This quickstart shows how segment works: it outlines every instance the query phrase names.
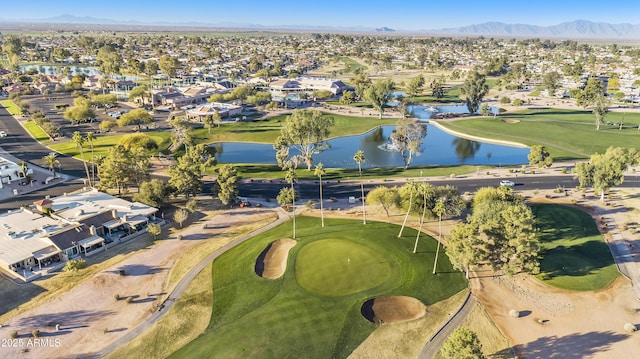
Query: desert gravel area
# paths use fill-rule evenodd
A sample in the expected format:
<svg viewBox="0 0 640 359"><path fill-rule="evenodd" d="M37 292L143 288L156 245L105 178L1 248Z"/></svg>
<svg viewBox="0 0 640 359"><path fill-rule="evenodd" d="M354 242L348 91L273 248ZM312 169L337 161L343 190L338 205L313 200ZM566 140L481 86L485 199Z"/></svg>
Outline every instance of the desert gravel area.
<svg viewBox="0 0 640 359"><path fill-rule="evenodd" d="M265 208L234 208L212 218L208 217L176 234L182 235L183 240L178 240L174 237L159 241L147 250L135 255L100 273L50 302L23 313L3 324L0 330L0 337L3 341L0 350L0 358L76 358L89 357L88 353L98 351L130 330L156 309L156 305L162 301L170 289L167 285L170 269L177 257L192 247L206 240L216 240L215 235L238 226L263 220L272 215L273 210ZM36 341L31 336L33 329L40 329L41 337ZM16 339L9 340L12 331L17 331L19 335ZM121 269L125 270L126 276L119 275ZM121 297L118 301L115 297L116 293ZM60 325L57 331L55 324ZM204 223L209 225L204 229Z"/></svg>

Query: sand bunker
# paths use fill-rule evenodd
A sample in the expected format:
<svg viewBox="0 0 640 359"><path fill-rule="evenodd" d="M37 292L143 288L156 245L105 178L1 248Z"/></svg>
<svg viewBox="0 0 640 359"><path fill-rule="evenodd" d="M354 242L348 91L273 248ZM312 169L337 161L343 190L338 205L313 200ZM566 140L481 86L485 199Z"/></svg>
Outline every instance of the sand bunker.
<svg viewBox="0 0 640 359"><path fill-rule="evenodd" d="M419 318L426 313L426 306L416 298L404 296L390 296L371 299L365 302L361 309L362 315L368 320L375 323L384 324L406 321Z"/></svg>
<svg viewBox="0 0 640 359"><path fill-rule="evenodd" d="M277 240L268 245L266 249L261 253L256 262L255 270L258 275L264 278L271 279L276 279L280 277L285 273L289 250L294 247L297 242L292 239L285 238Z"/></svg>
<svg viewBox="0 0 640 359"><path fill-rule="evenodd" d="M520 122L521 121L517 119L505 118L507 119L502 119L503 122L511 124L516 124Z"/></svg>

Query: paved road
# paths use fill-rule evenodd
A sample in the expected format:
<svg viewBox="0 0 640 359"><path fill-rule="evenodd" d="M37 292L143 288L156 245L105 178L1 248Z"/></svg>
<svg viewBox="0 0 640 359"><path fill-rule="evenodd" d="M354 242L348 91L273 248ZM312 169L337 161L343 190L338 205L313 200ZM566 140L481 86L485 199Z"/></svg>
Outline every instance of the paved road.
<svg viewBox="0 0 640 359"><path fill-rule="evenodd" d="M270 224L252 232L244 235L229 243L208 256L192 268L179 282L162 303L164 307L145 319L141 324L131 330L125 335L112 343L99 352L93 354L91 358L100 358L105 356L119 347L136 338L167 313L186 289L191 282L201 271L218 257L230 249L245 241L282 223L288 220L289 216L284 212L278 208L274 208L277 212L279 218Z"/></svg>
<svg viewBox="0 0 640 359"><path fill-rule="evenodd" d="M471 312L477 302L476 298L469 292L463 304L435 334L428 341L423 348L418 357L420 359L429 359L434 358L436 354L440 349L448 337L462 322Z"/></svg>

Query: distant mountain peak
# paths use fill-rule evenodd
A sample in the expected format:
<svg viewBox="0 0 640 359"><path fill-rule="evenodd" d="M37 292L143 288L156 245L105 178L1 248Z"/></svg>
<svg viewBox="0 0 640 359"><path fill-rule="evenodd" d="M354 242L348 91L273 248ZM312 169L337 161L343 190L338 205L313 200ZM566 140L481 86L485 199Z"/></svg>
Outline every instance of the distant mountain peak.
<svg viewBox="0 0 640 359"><path fill-rule="evenodd" d="M391 28L384 26L385 27L376 28L375 30L378 32L395 32L395 30Z"/></svg>
<svg viewBox="0 0 640 359"><path fill-rule="evenodd" d="M586 20L574 20L576 21L565 22L551 26L543 26L524 24L510 24L499 22L489 22L462 27L433 30L429 33L453 35L491 36L502 37L508 36L525 37L535 37L601 39L640 39L640 25L635 25L627 23L616 24L612 24L604 22L594 22Z"/></svg>

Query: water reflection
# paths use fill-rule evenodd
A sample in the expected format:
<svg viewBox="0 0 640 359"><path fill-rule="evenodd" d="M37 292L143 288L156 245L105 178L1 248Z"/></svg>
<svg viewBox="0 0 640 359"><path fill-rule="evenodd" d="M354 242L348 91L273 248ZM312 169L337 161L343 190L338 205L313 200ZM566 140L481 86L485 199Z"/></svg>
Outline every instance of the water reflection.
<svg viewBox="0 0 640 359"><path fill-rule="evenodd" d="M481 148L481 144L482 143L462 138L456 138L451 142L455 147L455 152L458 158L461 162L465 162L467 159L475 157L476 152ZM488 153L488 158L490 158L490 153Z"/></svg>

